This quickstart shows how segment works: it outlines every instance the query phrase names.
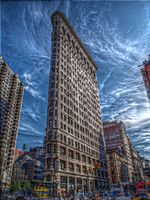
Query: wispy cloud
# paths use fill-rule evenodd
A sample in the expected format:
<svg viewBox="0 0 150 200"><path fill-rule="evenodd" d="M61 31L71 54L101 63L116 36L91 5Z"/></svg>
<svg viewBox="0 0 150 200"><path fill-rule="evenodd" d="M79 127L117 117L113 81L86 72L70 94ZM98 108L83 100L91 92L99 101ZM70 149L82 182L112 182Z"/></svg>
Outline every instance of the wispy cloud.
<svg viewBox="0 0 150 200"><path fill-rule="evenodd" d="M29 143L35 145L43 140L44 131L46 119L46 108L50 60L51 38L52 26L50 20L51 13L56 10L60 10L64 12L73 26L75 30L88 49L98 66L97 75L99 85L102 116L104 120L120 119L125 122L128 129L129 135L136 146L143 154L150 155L148 146L150 129L150 111L145 89L140 71L138 67L150 52L150 5L148 1L132 1L126 1L122 3L110 1L66 1L34 1L28 2L24 1L16 4L13 0L6 4L3 0L3 23L4 25L2 37L3 41L3 51L11 61L14 58L22 57L21 63L22 71L20 70L21 77L25 85L25 94L21 121L20 138L22 133L24 139L30 137ZM18 59L15 59L14 64L19 69ZM39 112L44 115L40 118ZM39 139L34 139L36 134ZM13 17L12 24L10 22Z"/></svg>
<svg viewBox="0 0 150 200"><path fill-rule="evenodd" d="M36 80L36 82L34 81L32 81L32 77L31 74L30 74L26 72L25 72L22 77L23 77L25 86L24 87L26 91L30 93L33 97L37 98L45 102L46 101L45 98L40 95L39 86Z"/></svg>
<svg viewBox="0 0 150 200"><path fill-rule="evenodd" d="M139 150L140 148L142 153L147 155L149 150L148 146L149 140L150 126L150 115L149 104L140 70L137 66L140 65L149 53L150 49L150 45L149 36L150 38L149 17L148 12L139 15L138 21L134 18L126 23L126 18L116 17L116 13L114 13L115 5L109 2L103 5L103 10L97 13L97 9L93 8L94 9L87 13L87 7L83 8L82 13L81 21L77 28L77 30L91 53L96 60L95 61L100 64L97 75L99 84L101 103L101 107L103 120L108 120L121 119L126 125L130 137ZM143 7L138 7L139 3L135 3L134 12L137 8L140 12L149 9L148 3L143 4ZM119 3L117 5L125 14L127 11L129 4L125 4L124 9ZM134 14L133 10L128 9L128 16ZM100 11L100 4L96 3L95 2L95 6L99 6ZM122 25L120 22L122 19Z"/></svg>

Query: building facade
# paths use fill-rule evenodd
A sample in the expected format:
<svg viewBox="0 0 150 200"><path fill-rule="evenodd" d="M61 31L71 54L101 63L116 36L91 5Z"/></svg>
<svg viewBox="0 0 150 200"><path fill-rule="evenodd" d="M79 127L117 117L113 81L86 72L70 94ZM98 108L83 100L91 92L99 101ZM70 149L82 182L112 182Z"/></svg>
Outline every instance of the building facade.
<svg viewBox="0 0 150 200"><path fill-rule="evenodd" d="M11 180L14 158L16 144L16 140L18 129L19 120L22 102L24 89L23 83L20 81L17 75L15 75L5 62L0 57L0 171L1 189L2 191L5 186L9 186Z"/></svg>
<svg viewBox="0 0 150 200"><path fill-rule="evenodd" d="M144 179L146 181L150 181L150 160L143 157L140 157L142 168Z"/></svg>
<svg viewBox="0 0 150 200"><path fill-rule="evenodd" d="M28 181L35 184L44 180L43 174L44 168L44 151L43 147L33 147L35 148L31 148L29 152L25 152L18 155L16 159L13 166L12 181L13 182L23 182ZM15 152L18 154L18 151Z"/></svg>
<svg viewBox="0 0 150 200"><path fill-rule="evenodd" d="M112 186L113 184L116 185L121 183L125 183L128 182L128 161L127 163L126 158L124 154L118 150L116 149L110 149L112 150L108 150L106 151L107 157L108 167L108 171L110 183Z"/></svg>
<svg viewBox="0 0 150 200"><path fill-rule="evenodd" d="M133 170L134 168L133 175L133 182L139 182L143 180L144 180L144 178L143 174L141 161L140 156L136 149L135 148L131 143L130 141L130 149L132 158Z"/></svg>
<svg viewBox="0 0 150 200"><path fill-rule="evenodd" d="M133 180L133 171L132 157L130 149L130 141L127 135L126 128L122 121L114 121L112 122L108 122L104 123L104 134L106 145L106 151L110 151L117 150L121 155L122 153L123 159L123 163L125 159L126 160L126 164L128 169L125 171L128 172L128 180L125 181L128 182L132 182Z"/></svg>
<svg viewBox="0 0 150 200"><path fill-rule="evenodd" d="M12 178L12 183L18 182L22 183L27 181L33 177L33 166L31 170L31 167L30 167L33 162L32 158L24 154L25 155L22 155L18 156L14 163L13 167ZM28 168L28 164L30 168L30 169L29 171ZM29 175L28 170L30 173Z"/></svg>
<svg viewBox="0 0 150 200"><path fill-rule="evenodd" d="M96 79L96 68L95 64L80 40L64 15L59 12L55 12L52 16L52 24L53 28L52 37L51 66L49 88L48 103L47 124L45 142L45 173L44 171L45 180L55 184L57 190L62 189L72 193L79 191L90 191L97 190L108 187L107 168L102 126L99 103L98 86Z"/></svg>
<svg viewBox="0 0 150 200"><path fill-rule="evenodd" d="M143 78L147 93L149 99L150 101L150 54L148 60L146 60L143 62L143 66L141 70L141 71Z"/></svg>

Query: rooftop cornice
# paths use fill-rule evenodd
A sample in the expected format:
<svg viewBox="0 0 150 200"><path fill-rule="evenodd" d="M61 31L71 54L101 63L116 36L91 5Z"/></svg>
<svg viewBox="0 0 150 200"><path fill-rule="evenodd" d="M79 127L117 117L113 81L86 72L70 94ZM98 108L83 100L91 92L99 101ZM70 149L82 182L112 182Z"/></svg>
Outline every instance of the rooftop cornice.
<svg viewBox="0 0 150 200"><path fill-rule="evenodd" d="M94 61L88 52L88 51L85 46L77 35L70 23L66 17L63 13L59 11L54 11L56 12L52 13L51 18L52 24L53 22L53 17L58 16L60 16L64 21L67 25L70 30L77 40L81 46L83 50L93 65L94 65L95 69L97 69L97 67Z"/></svg>
<svg viewBox="0 0 150 200"><path fill-rule="evenodd" d="M13 71L9 66L3 59L1 55L0 57L0 60L1 64L5 66L11 73L14 77L16 77L19 83L23 86L24 86L24 84L22 80L21 81L18 75L19 74L14 73Z"/></svg>
<svg viewBox="0 0 150 200"><path fill-rule="evenodd" d="M120 125L124 127L126 130L126 127L124 123L120 120L116 120L112 121L107 121L103 122L103 127L105 128L114 126L118 126L119 128Z"/></svg>

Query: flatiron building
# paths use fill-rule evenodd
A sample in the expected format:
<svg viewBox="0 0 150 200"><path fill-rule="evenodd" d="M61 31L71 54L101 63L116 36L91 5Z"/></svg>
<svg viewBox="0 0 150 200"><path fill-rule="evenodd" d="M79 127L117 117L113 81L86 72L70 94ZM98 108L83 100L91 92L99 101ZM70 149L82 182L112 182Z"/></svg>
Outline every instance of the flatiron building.
<svg viewBox="0 0 150 200"><path fill-rule="evenodd" d="M63 190L72 193L81 191L88 192L86 191L103 190L108 187L107 170L107 166L105 152L105 148L103 136L103 129L101 120L99 99L98 88L98 84L96 78L96 66L94 62L81 41L62 12L54 12L51 18L53 27L52 38L51 65L50 73L48 97L48 102L47 123L45 140L45 168L44 172L45 180L53 184L58 191Z"/></svg>
<svg viewBox="0 0 150 200"><path fill-rule="evenodd" d="M18 128L20 113L22 102L24 87L22 82L21 82L16 74L14 74L7 64L2 60L2 57L0 57L0 191L1 191L5 188L9 187L10 185L12 173L14 158L15 156L16 140L18 129Z"/></svg>

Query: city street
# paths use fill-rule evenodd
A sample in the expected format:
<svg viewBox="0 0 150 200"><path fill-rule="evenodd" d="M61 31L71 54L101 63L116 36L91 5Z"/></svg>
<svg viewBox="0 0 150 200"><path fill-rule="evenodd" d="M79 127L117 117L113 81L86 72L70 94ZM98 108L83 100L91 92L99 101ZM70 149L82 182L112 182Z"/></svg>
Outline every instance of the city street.
<svg viewBox="0 0 150 200"><path fill-rule="evenodd" d="M55 197L45 198L29 197L30 196L22 197L20 195L20 199L19 196L13 195L4 195L2 198L1 196L1 200L130 200L134 199L133 197L129 195L130 196L121 196L112 197L111 194L104 195L103 197L98 197L98 195L92 195L94 194L89 195L90 194L86 195L77 195L74 197L65 197L67 198L61 197Z"/></svg>

